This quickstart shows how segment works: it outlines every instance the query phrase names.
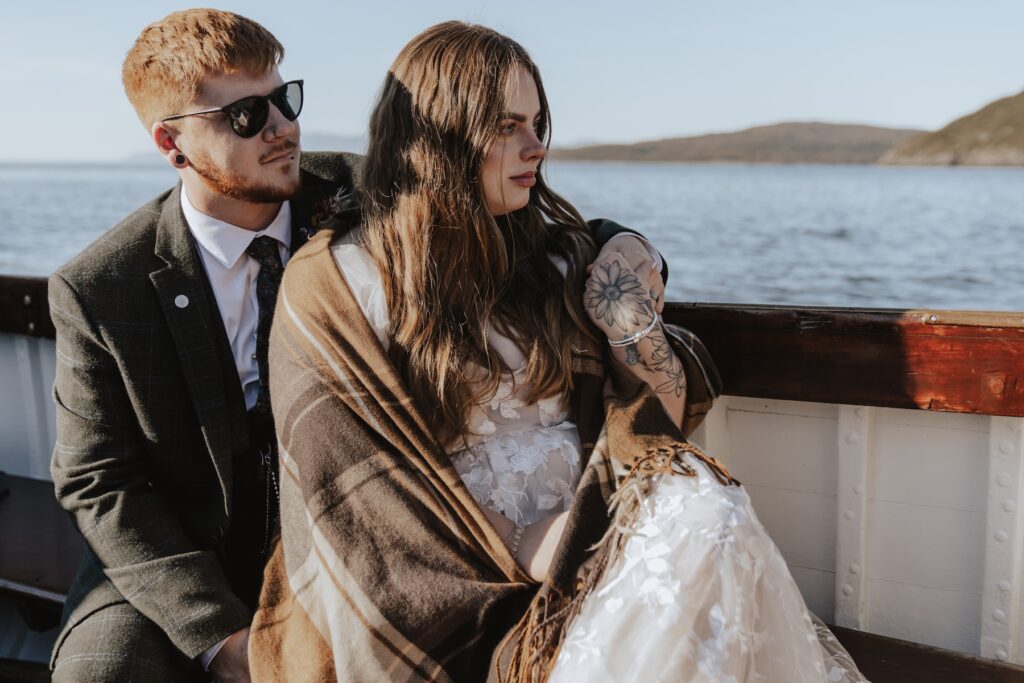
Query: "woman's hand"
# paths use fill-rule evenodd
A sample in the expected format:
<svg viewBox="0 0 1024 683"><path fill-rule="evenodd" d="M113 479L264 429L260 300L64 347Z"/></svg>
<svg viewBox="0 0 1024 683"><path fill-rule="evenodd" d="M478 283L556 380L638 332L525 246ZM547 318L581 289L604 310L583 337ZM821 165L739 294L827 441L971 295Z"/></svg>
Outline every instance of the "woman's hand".
<svg viewBox="0 0 1024 683"><path fill-rule="evenodd" d="M608 245L590 268L584 295L584 308L592 321L611 341L621 341L644 331L644 336L627 345L612 347L612 356L626 366L632 374L646 383L654 390L670 418L677 425L681 425L686 399L686 379L683 365L673 350L661 324L654 324L664 305L664 286L657 268L643 244L637 239L623 240L619 243L635 243L641 251L630 249L625 253Z"/></svg>
<svg viewBox="0 0 1024 683"><path fill-rule="evenodd" d="M636 239L619 239L619 245L638 244L640 249L630 249L624 252L608 244L589 268L584 294L584 308L591 320L609 339L616 341L632 335L646 328L664 306L664 284L656 267L643 245Z"/></svg>

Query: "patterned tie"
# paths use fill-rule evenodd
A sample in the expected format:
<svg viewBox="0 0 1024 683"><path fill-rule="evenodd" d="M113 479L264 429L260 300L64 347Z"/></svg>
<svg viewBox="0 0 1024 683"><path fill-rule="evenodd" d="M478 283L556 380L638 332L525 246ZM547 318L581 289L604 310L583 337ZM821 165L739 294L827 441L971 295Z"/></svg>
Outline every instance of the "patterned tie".
<svg viewBox="0 0 1024 683"><path fill-rule="evenodd" d="M268 236L260 236L252 241L245 253L258 262L260 267L256 283L257 305L258 303L257 350L256 354L259 376L259 390L256 404L251 412L263 415L271 415L270 407L268 359L269 336L278 292L284 268L280 257L279 244L275 239Z"/></svg>

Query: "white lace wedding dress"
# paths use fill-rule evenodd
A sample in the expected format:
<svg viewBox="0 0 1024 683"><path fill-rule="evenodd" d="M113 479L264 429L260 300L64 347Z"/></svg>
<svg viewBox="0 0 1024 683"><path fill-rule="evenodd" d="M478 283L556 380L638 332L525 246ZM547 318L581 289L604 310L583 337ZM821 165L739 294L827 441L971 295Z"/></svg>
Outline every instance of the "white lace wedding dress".
<svg viewBox="0 0 1024 683"><path fill-rule="evenodd" d="M782 557L756 517L744 488L722 486L701 460L689 458L697 477L665 476L649 494L643 514L620 559L609 568L572 623L549 680L560 683L597 682L803 683L864 681L849 656L824 625L809 614ZM453 464L477 502L496 510L523 527L570 508L581 473L579 435L562 399L550 399L527 405L522 399L527 390L518 371L502 381L495 396L472 410L470 421L472 436L449 449ZM386 346L387 313L379 274L369 256L355 244L334 245L334 257L377 335ZM521 367L523 355L508 339L493 332L489 339L511 367Z"/></svg>

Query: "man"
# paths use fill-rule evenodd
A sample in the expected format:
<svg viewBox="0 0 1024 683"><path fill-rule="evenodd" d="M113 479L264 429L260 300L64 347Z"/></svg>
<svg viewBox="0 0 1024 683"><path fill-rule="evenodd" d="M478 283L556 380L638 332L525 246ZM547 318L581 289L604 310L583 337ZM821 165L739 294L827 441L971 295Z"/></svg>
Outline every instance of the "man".
<svg viewBox="0 0 1024 683"><path fill-rule="evenodd" d="M266 29L245 17L212 10L191 10L173 14L143 30L123 62L125 91L160 152L179 173L181 183L132 214L50 278L50 306L57 329L58 363L54 394L58 413L58 437L51 467L58 499L73 515L89 546L65 607L66 624L56 644L52 663L55 681L183 680L209 678L205 665L217 680L247 680L246 637L257 598L263 559L275 525L274 439L265 377L266 338L282 266L311 230L315 205L353 187L351 155L307 155L300 166L298 115L302 104L302 82L285 84L277 69L284 49Z"/></svg>
<svg viewBox="0 0 1024 683"><path fill-rule="evenodd" d="M57 441L51 466L59 501L72 513L87 542L87 551L65 606L65 622L52 658L54 681L201 680L248 680L247 639L264 563L276 523L276 449L267 383L266 346L281 268L326 214L333 214L339 197L354 189L354 155L300 154L298 117L302 104L302 82L284 82L277 68L285 52L278 41L258 23L228 12L200 9L174 13L144 29L125 59L122 75L126 93L160 153L179 172L180 184L131 214L50 278L50 308L57 330ZM620 239L614 248L633 262L651 257L636 239ZM595 235L602 243L625 229L605 221Z"/></svg>

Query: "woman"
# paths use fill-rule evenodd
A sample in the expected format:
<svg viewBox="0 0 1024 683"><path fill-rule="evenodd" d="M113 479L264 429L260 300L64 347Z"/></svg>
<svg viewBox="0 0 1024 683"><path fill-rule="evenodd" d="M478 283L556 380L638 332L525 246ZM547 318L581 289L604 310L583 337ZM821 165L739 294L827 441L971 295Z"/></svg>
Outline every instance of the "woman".
<svg viewBox="0 0 1024 683"><path fill-rule="evenodd" d="M270 563L249 650L255 680L584 680L789 681L862 680L844 651L813 624L777 551L754 516L745 493L719 464L685 442L719 389L714 367L696 338L660 322L661 292L656 265L643 250L605 251L585 273L596 249L591 231L571 205L547 188L540 173L550 121L539 73L520 45L486 28L451 22L430 28L407 45L392 67L371 120L370 145L363 171L362 224L358 230L326 229L292 259L281 289L271 352L274 409L281 447L282 543Z"/></svg>

